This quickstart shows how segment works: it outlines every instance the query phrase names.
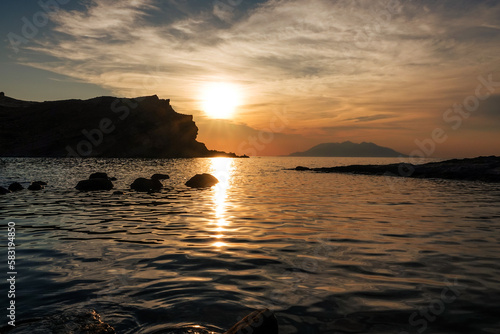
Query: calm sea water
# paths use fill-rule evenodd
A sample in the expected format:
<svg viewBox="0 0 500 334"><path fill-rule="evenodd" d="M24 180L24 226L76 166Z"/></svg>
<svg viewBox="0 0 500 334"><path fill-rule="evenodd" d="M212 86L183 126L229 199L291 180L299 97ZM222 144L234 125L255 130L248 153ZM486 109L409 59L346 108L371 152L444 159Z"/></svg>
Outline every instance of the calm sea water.
<svg viewBox="0 0 500 334"><path fill-rule="evenodd" d="M0 276L6 276L6 241L8 220L16 223L17 268L16 301L18 320L44 316L79 307L94 309L120 333L171 333L182 327L186 332L221 333L252 310L267 307L276 312L282 333L500 333L500 185L459 181L404 179L386 177L299 172L283 169L297 166L324 167L357 163L389 163L395 159L279 158L217 159L146 160L136 159L3 159L0 163L0 186L18 180L26 186L34 179L50 183L42 192L24 191L0 197L1 234ZM112 195L113 191L81 193L72 188L96 170L118 178L114 190L125 190L125 195ZM153 173L167 173L171 176L160 193L150 194L130 192L128 187L136 177L150 177ZM222 181L218 186L205 190L192 190L183 185L188 178L202 172L212 173ZM1 278L1 309L5 310L7 284ZM7 323L3 314L0 326Z"/></svg>

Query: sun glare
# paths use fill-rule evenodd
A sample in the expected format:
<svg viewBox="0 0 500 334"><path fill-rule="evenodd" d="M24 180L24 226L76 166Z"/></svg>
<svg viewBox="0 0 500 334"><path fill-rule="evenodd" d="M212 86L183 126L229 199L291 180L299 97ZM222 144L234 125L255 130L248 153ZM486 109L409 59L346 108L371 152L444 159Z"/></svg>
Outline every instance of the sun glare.
<svg viewBox="0 0 500 334"><path fill-rule="evenodd" d="M240 94L237 87L235 85L227 83L210 83L203 89L202 104L203 111L211 118L220 119L228 119L233 115L237 106L240 105Z"/></svg>

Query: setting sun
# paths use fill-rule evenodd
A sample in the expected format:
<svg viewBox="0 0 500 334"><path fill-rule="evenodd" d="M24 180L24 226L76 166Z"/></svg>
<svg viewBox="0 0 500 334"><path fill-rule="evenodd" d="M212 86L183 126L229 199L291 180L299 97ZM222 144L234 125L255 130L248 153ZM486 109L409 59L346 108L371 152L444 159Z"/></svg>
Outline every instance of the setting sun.
<svg viewBox="0 0 500 334"><path fill-rule="evenodd" d="M227 83L211 83L204 87L202 94L202 109L210 118L223 119L228 119L233 115L237 106L240 105L240 93L235 85Z"/></svg>

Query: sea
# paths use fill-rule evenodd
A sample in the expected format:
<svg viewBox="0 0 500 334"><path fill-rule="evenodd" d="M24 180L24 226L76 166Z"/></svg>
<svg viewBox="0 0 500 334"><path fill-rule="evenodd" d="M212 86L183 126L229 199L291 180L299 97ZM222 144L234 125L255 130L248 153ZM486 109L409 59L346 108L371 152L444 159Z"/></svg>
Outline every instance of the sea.
<svg viewBox="0 0 500 334"><path fill-rule="evenodd" d="M0 302L0 327L7 328L10 286L8 271L8 226L15 226L15 316L17 324L77 309L93 309L119 333L159 334L176 333L222 333L253 310L268 308L276 314L281 334L336 333L500 333L500 185L479 182L292 171L295 166L324 167L357 164L386 164L400 161L392 158L339 158L253 157L249 159L213 158L185 159L131 159L1 158L0 163L0 185L5 187L16 181L27 187L31 181L44 181L49 184L41 191L22 191L0 196ZM87 179L92 172L104 172L117 179L111 191L81 192L74 188L79 180ZM170 174L162 190L156 193L138 193L130 190L130 184L138 177L149 177L156 173ZM183 184L198 173L210 173L219 179L219 184L209 189L190 189Z"/></svg>

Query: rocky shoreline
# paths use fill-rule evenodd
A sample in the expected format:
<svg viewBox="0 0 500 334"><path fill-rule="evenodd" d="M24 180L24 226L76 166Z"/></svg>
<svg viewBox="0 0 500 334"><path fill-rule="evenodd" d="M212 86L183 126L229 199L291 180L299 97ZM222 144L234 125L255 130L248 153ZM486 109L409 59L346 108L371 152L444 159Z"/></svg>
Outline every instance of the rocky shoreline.
<svg viewBox="0 0 500 334"><path fill-rule="evenodd" d="M428 178L474 181L480 181L494 183L500 182L500 157L496 156L481 157L464 159L457 159L421 164L400 163L384 165L357 165L330 167L314 168L299 166L294 169L298 171L311 171L323 173L342 173L368 175L393 176L395 177Z"/></svg>

